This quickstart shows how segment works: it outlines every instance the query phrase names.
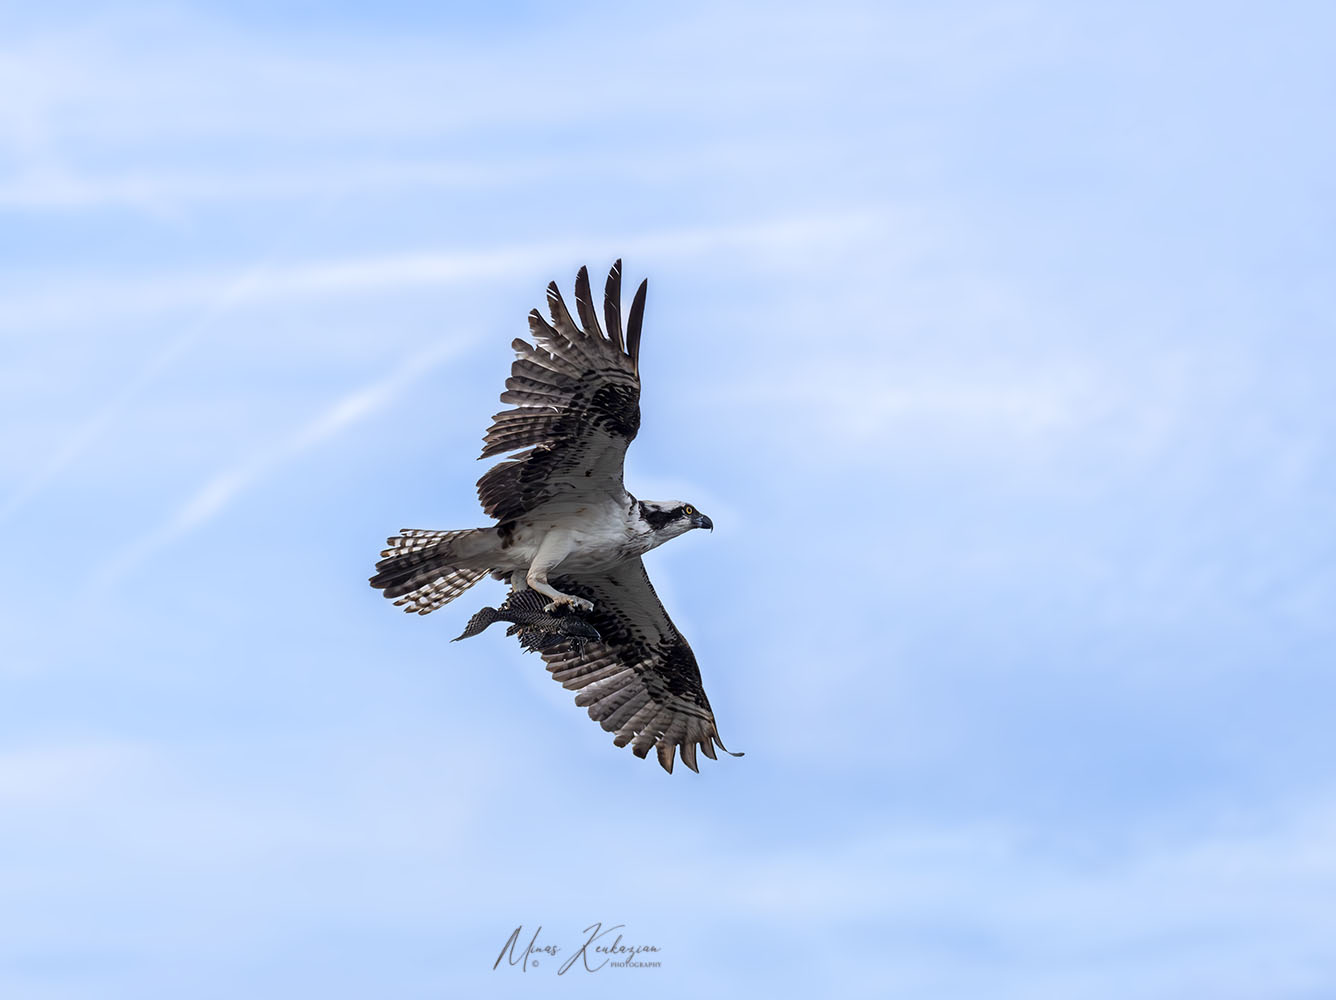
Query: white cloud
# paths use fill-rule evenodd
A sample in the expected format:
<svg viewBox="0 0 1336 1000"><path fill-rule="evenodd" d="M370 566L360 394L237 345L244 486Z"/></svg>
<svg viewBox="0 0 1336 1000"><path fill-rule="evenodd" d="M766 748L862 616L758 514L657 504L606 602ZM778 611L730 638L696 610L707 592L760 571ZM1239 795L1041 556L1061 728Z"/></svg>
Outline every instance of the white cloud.
<svg viewBox="0 0 1336 1000"><path fill-rule="evenodd" d="M82 322L117 314L139 314L223 302L229 307L315 296L325 297L373 293L400 288L461 282L550 269L554 261L593 257L601 260L610 246L627 256L681 257L747 248L767 252L810 252L816 246L857 242L876 233L882 210L799 215L714 226L695 226L636 233L610 233L504 247L412 252L294 264L253 266L239 272L196 275L158 275L141 280L63 282L59 291L11 296L0 325L27 331L38 325Z"/></svg>
<svg viewBox="0 0 1336 1000"><path fill-rule="evenodd" d="M440 342L409 359L389 374L340 398L313 418L239 463L222 470L190 496L165 523L131 544L94 572L91 582L96 588L109 586L154 552L219 516L240 495L285 463L336 436L346 428L380 410L403 392L406 387L461 351L467 341L463 337Z"/></svg>
<svg viewBox="0 0 1336 1000"><path fill-rule="evenodd" d="M1057 440L1073 441L1114 406L1132 406L1137 401L1119 398L1118 389L1106 374L1087 364L1065 364L1048 361L1026 367L974 361L950 367L910 357L906 359L813 360L748 373L748 377L719 387L711 402L724 410L765 408L790 417L792 433L820 438L822 454L847 453L881 461L897 443L913 445L925 442L924 428L931 428L934 447L940 451L948 440L958 449L961 437L992 448L1003 442L1014 457L1017 447L1045 445Z"/></svg>
<svg viewBox="0 0 1336 1000"><path fill-rule="evenodd" d="M258 281L263 264L200 288L199 310L192 321L148 360L135 377L121 384L107 402L78 425L74 432L0 505L0 524L41 491L66 468L88 450L140 394L208 332L219 318L225 315L249 294Z"/></svg>
<svg viewBox="0 0 1336 1000"><path fill-rule="evenodd" d="M878 974L936 987L944 995L975 995L985 979L991 996L1174 996L1212 986L1231 996L1243 983L1255 988L1259 969L1272 969L1289 988L1320 986L1333 971L1328 942L1336 930L1328 900L1336 890L1336 804L1318 801L1266 829L1254 816L1253 828L1172 840L1142 839L1130 854L1082 861L1035 845L1035 838L1001 827L920 828L841 843L806 843L782 851L710 858L669 872L665 877L684 897L710 898L724 921L746 920L761 927L800 928L812 936L814 951L846 952L850 942L837 928L882 927ZM930 940L975 942L945 964L940 949L915 947L927 935ZM1106 979L1111 967L1117 967L1117 983Z"/></svg>
<svg viewBox="0 0 1336 1000"><path fill-rule="evenodd" d="M702 147L622 156L614 167L585 151L528 155L521 160L499 157L494 160L463 159L443 154L433 159L375 158L263 163L220 172L212 164L194 168L147 166L97 170L51 161L0 179L0 208L28 211L61 211L127 207L172 217L188 206L251 201L299 203L312 199L338 199L367 194L414 194L436 191L461 192L560 182L599 171L640 176L662 176L725 168L738 162L794 155L776 144L721 142Z"/></svg>
<svg viewBox="0 0 1336 1000"><path fill-rule="evenodd" d="M84 323L119 313L140 314L175 308L197 308L196 319L147 362L136 377L120 386L108 402L84 421L0 506L0 523L15 513L90 448L139 395L224 316L242 307L295 298L372 294L408 287L455 283L547 269L554 260L602 257L607 246L617 246L624 254L662 257L689 256L746 248L763 248L768 252L805 252L817 244L855 242L876 230L876 213L854 215L831 214L763 220L743 224L673 229L648 234L580 238L556 243L519 245L488 250L407 253L279 266L266 261L232 274L162 277L133 281L67 283L57 292L11 298L1 323L28 332L44 323ZM206 512L235 492L222 478L204 489L191 509ZM358 399L348 399L343 406L360 406Z"/></svg>

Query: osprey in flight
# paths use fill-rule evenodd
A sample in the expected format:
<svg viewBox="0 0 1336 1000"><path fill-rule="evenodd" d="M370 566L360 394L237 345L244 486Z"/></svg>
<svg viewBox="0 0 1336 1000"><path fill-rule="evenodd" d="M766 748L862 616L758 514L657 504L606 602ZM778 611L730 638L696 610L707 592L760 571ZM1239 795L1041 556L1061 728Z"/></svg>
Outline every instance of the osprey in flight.
<svg viewBox="0 0 1336 1000"><path fill-rule="evenodd" d="M534 309L528 319L535 346L518 338L512 344L517 356L500 400L515 407L496 414L484 440L483 458L519 452L493 466L478 482L478 496L495 526L455 531L405 529L389 540L370 582L407 611L424 615L444 606L489 573L512 586L507 605L524 599L535 608L524 613L551 621L553 615L578 617L598 638L586 639L578 624L526 645L539 651L549 670L603 728L643 759L653 747L663 768L672 772L675 751L695 771L697 748L715 760L715 745L723 749L694 655L659 601L640 558L645 552L694 528L712 528L711 520L688 503L638 500L623 487L623 458L639 427L639 351L647 281L638 286L624 330L621 309L621 261L615 262L608 277L603 304L607 333L599 327L586 268L580 268L575 284L578 326L552 282L547 291L551 325Z"/></svg>

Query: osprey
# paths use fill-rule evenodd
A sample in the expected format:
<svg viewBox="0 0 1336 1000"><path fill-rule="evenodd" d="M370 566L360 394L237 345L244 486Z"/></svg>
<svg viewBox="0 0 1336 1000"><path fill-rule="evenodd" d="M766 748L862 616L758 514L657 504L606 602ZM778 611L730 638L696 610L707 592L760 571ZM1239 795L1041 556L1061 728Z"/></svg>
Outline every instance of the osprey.
<svg viewBox="0 0 1336 1000"><path fill-rule="evenodd" d="M715 760L715 745L723 749L694 655L659 601L640 558L645 552L694 528L712 528L711 520L689 503L638 500L623 487L623 458L639 427L639 353L647 280L637 289L623 334L621 306L621 260L615 262L607 279L603 306L607 332L600 328L585 267L576 278L577 325L553 281L546 290L551 324L533 309L528 320L536 346L518 338L511 344L517 355L500 400L515 407L494 415L480 459L519 452L495 465L478 482L478 496L495 526L455 531L405 529L389 540L370 582L410 613L428 614L453 600L489 573L510 583L512 600L527 588L548 599L540 611L578 615L599 637L577 636L534 643L549 670L603 728L643 759L652 747L665 770L672 772L675 752L696 771L696 747Z"/></svg>

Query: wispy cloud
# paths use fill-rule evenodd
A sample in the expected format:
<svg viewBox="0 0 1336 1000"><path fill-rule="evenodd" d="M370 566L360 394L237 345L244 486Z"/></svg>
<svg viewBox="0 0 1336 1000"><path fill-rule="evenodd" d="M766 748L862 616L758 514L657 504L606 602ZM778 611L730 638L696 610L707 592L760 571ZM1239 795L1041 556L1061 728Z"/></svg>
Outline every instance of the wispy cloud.
<svg viewBox="0 0 1336 1000"><path fill-rule="evenodd" d="M90 585L97 589L112 584L153 553L218 517L241 495L286 462L326 442L349 427L381 410L412 383L459 354L467 342L463 337L437 343L414 356L383 377L343 396L311 419L245 459L220 471L190 496L162 525L130 544L92 574Z"/></svg>
<svg viewBox="0 0 1336 1000"><path fill-rule="evenodd" d="M490 161L449 157L414 159L395 158L258 164L245 170L218 171L213 165L168 169L157 167L93 171L49 157L30 156L25 170L0 179L0 208L27 211L65 211L104 208L138 208L154 214L172 214L188 206L253 201L302 201L378 193L400 195L434 191L462 192L558 182L602 170L617 174L658 175L715 171L749 160L784 156L792 161L794 152L776 143L722 142L700 148L658 150L620 157L615 168L584 151L526 156L522 161L500 157Z"/></svg>
<svg viewBox="0 0 1336 1000"><path fill-rule="evenodd" d="M244 306L304 297L328 297L376 293L400 288L445 284L543 271L558 261L588 257L601 260L612 246L622 254L664 257L698 255L750 247L770 252L810 252L815 245L848 245L878 232L885 212L861 212L808 215L718 226L676 228L652 233L595 236L491 249L406 253L279 266L264 263L236 273L96 283L64 287L57 293L11 299L0 324L29 331L45 323L81 322L116 314L140 314L190 306L202 310L194 322L152 357L134 378L120 386L109 401L85 420L0 506L0 524L14 514L83 454L158 376L185 352L224 315Z"/></svg>
<svg viewBox="0 0 1336 1000"><path fill-rule="evenodd" d="M986 947L958 950L948 972L936 947L911 948L901 932L885 935L899 946L885 958L898 977L949 988L950 995L1045 996L1181 995L1190 983L1213 983L1231 996L1256 995L1232 989L1263 967L1287 971L1286 987L1313 989L1331 970L1329 940L1333 931L1329 900L1336 883L1336 812L1330 799L1315 798L1268 827L1196 832L1185 839L1143 837L1125 856L1073 857L1002 825L920 827L862 840L827 842L740 857L715 857L665 872L665 879L687 898L704 894L725 915L779 928L863 925L911 929L913 943L971 940ZM1108 987L1109 961L1117 962L1119 989ZM831 936L829 946L844 951L848 942Z"/></svg>
<svg viewBox="0 0 1336 1000"><path fill-rule="evenodd" d="M4 522L27 503L91 447L146 388L205 335L217 321L248 295L259 281L263 266L258 266L237 274L226 280L214 282L199 289L201 310L194 320L150 358L133 378L121 384L107 402L83 421L75 430L0 506L0 523Z"/></svg>
<svg viewBox="0 0 1336 1000"><path fill-rule="evenodd" d="M84 172L55 163L0 182L0 208L27 210L52 209L64 210L106 207L140 207L156 212L186 204L254 200L262 201L340 196L379 190L411 191L423 188L467 189L518 183L552 175L557 164L537 158L522 164L456 164L445 162L380 162L355 165L334 164L315 169L308 163L286 168L267 167L246 172L134 170L118 174Z"/></svg>
<svg viewBox="0 0 1336 1000"><path fill-rule="evenodd" d="M242 274L160 275L145 281L92 281L63 284L59 291L10 298L0 327L29 330L40 325L79 322L95 316L142 314L206 304L218 298L218 288L230 289L225 297L229 305L254 304L312 296L356 295L407 287L454 283L540 271L562 261L588 257L601 260L612 248L617 254L668 257L699 254L744 248L811 251L814 246L857 242L879 232L890 211L881 206L868 210L809 214L710 226L694 226L635 233L607 233L510 246L412 252L311 262L253 269Z"/></svg>
<svg viewBox="0 0 1336 1000"><path fill-rule="evenodd" d="M604 48L598 55L599 70L619 85L594 91L581 52L604 16L572 7L535 30L520 27L499 36L471 36L466 25L447 35L425 35L421 25L376 24L379 29L332 38L319 32L277 47L264 31L239 30L234 20L183 10L84 15L58 32L12 32L0 48L0 122L38 123L53 143L175 139L240 135L287 140L295 133L320 141L412 135L440 137L474 125L548 125L613 120L632 125L639 116L677 108L721 114L771 104L777 94L796 103L816 89L840 90L848 75L851 48L883 57L889 50L936 67L931 50L906 44L901 34L850 28L875 24L876 16L850 9L841 19L802 8L778 7L759 20L745 11L701 9L668 20L625 12L645 25L632 44ZM978 55L973 71L998 59L997 47L966 36ZM799 65L776 44L804 37ZM935 30L950 37L966 33L954 20L943 20ZM693 56L692 73L681 73L683 52ZM800 88L794 78L799 70L808 78Z"/></svg>

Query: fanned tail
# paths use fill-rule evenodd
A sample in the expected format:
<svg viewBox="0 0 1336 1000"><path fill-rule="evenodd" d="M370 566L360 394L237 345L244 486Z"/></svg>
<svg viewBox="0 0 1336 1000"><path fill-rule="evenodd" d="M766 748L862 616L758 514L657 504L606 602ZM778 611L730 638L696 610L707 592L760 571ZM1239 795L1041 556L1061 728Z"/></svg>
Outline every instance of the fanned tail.
<svg viewBox="0 0 1336 1000"><path fill-rule="evenodd" d="M491 568L470 566L484 556L495 541L495 529L470 529L458 531L427 531L406 528L399 536L389 539L380 561L376 564L377 574L370 578L371 587L382 590L408 613L427 614L445 605L486 576Z"/></svg>

